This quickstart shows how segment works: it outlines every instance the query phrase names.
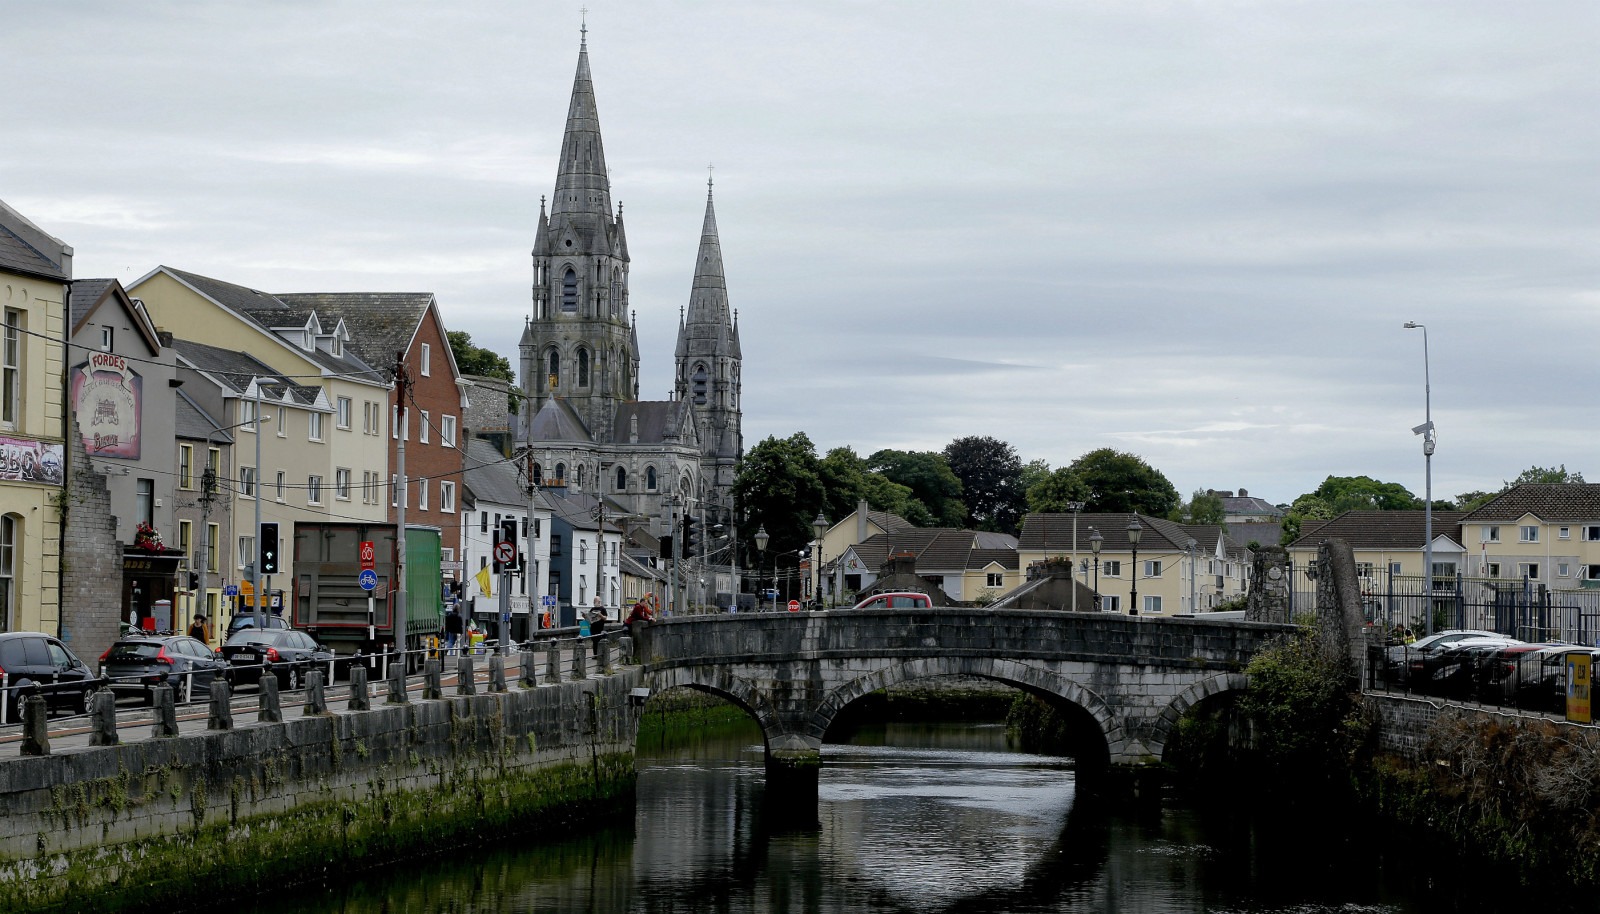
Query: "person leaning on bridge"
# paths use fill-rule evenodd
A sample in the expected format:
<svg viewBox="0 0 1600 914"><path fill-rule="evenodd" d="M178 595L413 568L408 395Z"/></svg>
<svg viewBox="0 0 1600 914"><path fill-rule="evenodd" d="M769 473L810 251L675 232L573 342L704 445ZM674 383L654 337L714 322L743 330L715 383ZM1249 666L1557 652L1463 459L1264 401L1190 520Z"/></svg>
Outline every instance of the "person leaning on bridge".
<svg viewBox="0 0 1600 914"><path fill-rule="evenodd" d="M644 624L653 620L653 614L649 604L648 595L636 602L625 622L633 639L637 643Z"/></svg>

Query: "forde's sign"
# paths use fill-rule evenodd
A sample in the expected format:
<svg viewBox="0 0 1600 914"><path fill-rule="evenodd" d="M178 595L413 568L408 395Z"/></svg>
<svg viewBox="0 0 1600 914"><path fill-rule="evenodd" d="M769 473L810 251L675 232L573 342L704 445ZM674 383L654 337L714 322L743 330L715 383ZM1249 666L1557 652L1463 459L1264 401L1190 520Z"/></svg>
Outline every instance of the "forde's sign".
<svg viewBox="0 0 1600 914"><path fill-rule="evenodd" d="M79 430L89 456L139 459L141 447L142 378L130 368L126 359L110 353L93 353L87 361L73 368L71 394Z"/></svg>

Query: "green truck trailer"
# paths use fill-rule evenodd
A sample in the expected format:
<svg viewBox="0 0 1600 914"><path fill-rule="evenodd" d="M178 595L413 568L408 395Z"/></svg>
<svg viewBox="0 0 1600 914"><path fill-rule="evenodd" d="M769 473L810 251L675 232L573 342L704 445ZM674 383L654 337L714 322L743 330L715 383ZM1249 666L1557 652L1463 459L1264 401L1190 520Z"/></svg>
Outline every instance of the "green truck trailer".
<svg viewBox="0 0 1600 914"><path fill-rule="evenodd" d="M396 589L397 527L393 523L333 522L296 522L294 526L294 585L292 623L341 655L368 654L399 648L414 650L425 646L425 639L439 636L443 626L443 592L441 582L441 528L432 526L406 525L406 559L403 565L406 584L406 608L399 612ZM362 587L363 572L371 570L372 589ZM371 544L371 555L363 562L364 544Z"/></svg>

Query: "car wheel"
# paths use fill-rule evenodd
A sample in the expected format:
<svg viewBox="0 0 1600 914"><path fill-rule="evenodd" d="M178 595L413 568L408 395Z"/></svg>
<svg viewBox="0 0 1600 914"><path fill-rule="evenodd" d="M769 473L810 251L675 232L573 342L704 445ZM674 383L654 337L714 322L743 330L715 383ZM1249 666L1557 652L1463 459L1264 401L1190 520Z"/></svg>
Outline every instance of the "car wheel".
<svg viewBox="0 0 1600 914"><path fill-rule="evenodd" d="M280 684L286 692L300 689L301 675L298 668L291 668L280 677Z"/></svg>
<svg viewBox="0 0 1600 914"><path fill-rule="evenodd" d="M193 675L187 675L185 676L180 676L177 688L175 691L175 704L186 704L190 702L192 697L193 683Z"/></svg>

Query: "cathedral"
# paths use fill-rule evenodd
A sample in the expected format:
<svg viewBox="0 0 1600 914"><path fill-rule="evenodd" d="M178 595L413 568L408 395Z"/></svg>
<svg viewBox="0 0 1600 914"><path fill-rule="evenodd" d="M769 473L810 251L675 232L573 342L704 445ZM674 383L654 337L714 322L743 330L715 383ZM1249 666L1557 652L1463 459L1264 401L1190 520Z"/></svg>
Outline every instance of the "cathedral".
<svg viewBox="0 0 1600 914"><path fill-rule="evenodd" d="M553 196L541 205L534 248L531 311L519 346L526 442L535 456L534 475L544 484L601 496L625 509L657 535L667 532L672 504L687 505L692 513L704 516L709 508L731 508L735 467L743 452L740 397L742 360L736 318L730 311L710 185L687 312L680 311L673 394L663 401L639 400L640 349L635 315L629 303L629 257L621 203L613 205L585 40L580 48Z"/></svg>

